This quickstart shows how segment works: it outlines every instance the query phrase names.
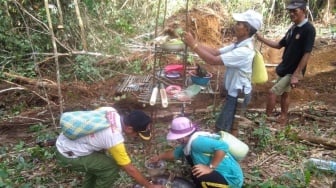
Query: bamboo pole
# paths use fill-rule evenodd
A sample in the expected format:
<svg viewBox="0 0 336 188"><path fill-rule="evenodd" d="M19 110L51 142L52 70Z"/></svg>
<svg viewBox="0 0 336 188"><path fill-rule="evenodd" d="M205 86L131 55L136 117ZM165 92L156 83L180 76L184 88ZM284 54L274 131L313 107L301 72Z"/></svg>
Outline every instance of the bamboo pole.
<svg viewBox="0 0 336 188"><path fill-rule="evenodd" d="M87 45L85 38L86 38L85 36L85 32L83 22L81 17L80 10L78 4L78 0L74 0L74 3L76 14L79 24L81 32L81 37L83 48L86 52L88 50Z"/></svg>
<svg viewBox="0 0 336 188"><path fill-rule="evenodd" d="M272 2L271 6L267 20L267 26L270 27L271 20L274 16L273 17L275 10L274 11L275 7L275 0L272 0Z"/></svg>
<svg viewBox="0 0 336 188"><path fill-rule="evenodd" d="M59 20L60 24L59 22L58 28L64 28L63 21L63 16L62 9L61 5L60 0L57 0L57 4L59 17Z"/></svg>
<svg viewBox="0 0 336 188"><path fill-rule="evenodd" d="M55 35L53 31L53 27L52 25L51 18L48 6L49 5L48 0L44 0L46 12L48 23L49 29L50 35L51 33L51 37L53 48L54 54L58 54L57 49L55 38ZM58 57L59 56L55 55L56 71L58 91L59 101L60 109L60 113L63 113L63 99L61 90L60 73Z"/></svg>

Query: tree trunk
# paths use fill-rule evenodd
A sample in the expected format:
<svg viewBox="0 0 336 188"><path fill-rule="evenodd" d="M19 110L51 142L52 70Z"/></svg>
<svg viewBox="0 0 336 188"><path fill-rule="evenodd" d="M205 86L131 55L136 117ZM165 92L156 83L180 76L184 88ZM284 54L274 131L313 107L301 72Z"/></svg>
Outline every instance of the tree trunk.
<svg viewBox="0 0 336 188"><path fill-rule="evenodd" d="M83 48L86 52L88 50L86 40L84 27L82 19L80 14L80 10L78 5L78 1L76 0L74 0L74 3L77 17L81 31L81 37Z"/></svg>

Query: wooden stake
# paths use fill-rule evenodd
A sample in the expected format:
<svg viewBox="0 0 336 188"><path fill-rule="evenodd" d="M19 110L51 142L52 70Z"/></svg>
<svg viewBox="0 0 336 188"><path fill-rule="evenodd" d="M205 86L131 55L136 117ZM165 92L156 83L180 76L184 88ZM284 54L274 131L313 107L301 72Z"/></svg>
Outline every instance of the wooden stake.
<svg viewBox="0 0 336 188"><path fill-rule="evenodd" d="M47 17L49 29L50 35L51 33L51 37L54 53L55 54L57 54L57 48L55 39L55 35L53 31L53 28L50 14L49 9L49 4L48 0L44 0ZM58 57L59 56L55 55L56 71L58 91L59 101L60 109L60 113L63 113L63 99L60 84L61 86L60 79L60 73Z"/></svg>

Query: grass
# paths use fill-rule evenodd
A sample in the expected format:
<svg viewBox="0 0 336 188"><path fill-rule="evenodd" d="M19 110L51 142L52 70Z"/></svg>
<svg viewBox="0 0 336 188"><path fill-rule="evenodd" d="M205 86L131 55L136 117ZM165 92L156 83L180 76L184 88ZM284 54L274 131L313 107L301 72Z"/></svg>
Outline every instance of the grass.
<svg viewBox="0 0 336 188"><path fill-rule="evenodd" d="M244 130L258 141L255 145L250 145L250 156L247 156L248 163L253 163L253 166L247 166L243 160L242 165L245 175L245 187L308 187L314 178L314 182L320 179L335 178L336 174L332 172L327 172L319 170L313 167L304 165L304 159L310 155L309 151L313 148L300 142L294 142L288 139L288 133L291 131L286 129L275 134L269 131L265 125L262 124L251 132ZM80 186L84 176L83 173L74 172L68 169L58 166L54 158L55 154L55 147L40 147L31 143L27 143L19 140L16 144L0 147L0 187L66 187L70 185L74 187ZM144 166L144 162L147 157L155 153L171 148L173 145L165 140L165 134L167 131L167 123L158 123L154 129L158 133L154 140L149 143L134 141L127 141L127 148L131 155L133 163L146 175L148 175ZM167 172L180 173L181 176L187 176L188 172L188 165L180 161L176 163L170 162L167 163ZM43 125L33 125L29 129L36 138L50 138L51 136ZM120 179L115 183L114 187L130 187L135 183L124 171L120 171ZM265 177L265 173L270 173L272 168L276 168L274 174ZM202 123L213 122L208 119L202 119ZM181 173L181 169L186 169Z"/></svg>

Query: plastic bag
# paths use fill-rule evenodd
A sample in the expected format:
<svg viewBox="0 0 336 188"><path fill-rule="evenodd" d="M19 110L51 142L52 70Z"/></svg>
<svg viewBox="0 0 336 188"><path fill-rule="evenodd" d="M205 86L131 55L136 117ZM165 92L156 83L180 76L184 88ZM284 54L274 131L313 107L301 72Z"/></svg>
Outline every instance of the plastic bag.
<svg viewBox="0 0 336 188"><path fill-rule="evenodd" d="M252 84L261 84L267 82L268 78L268 75L266 67L264 63L263 55L261 54L259 50L255 50L255 54L252 65Z"/></svg>

